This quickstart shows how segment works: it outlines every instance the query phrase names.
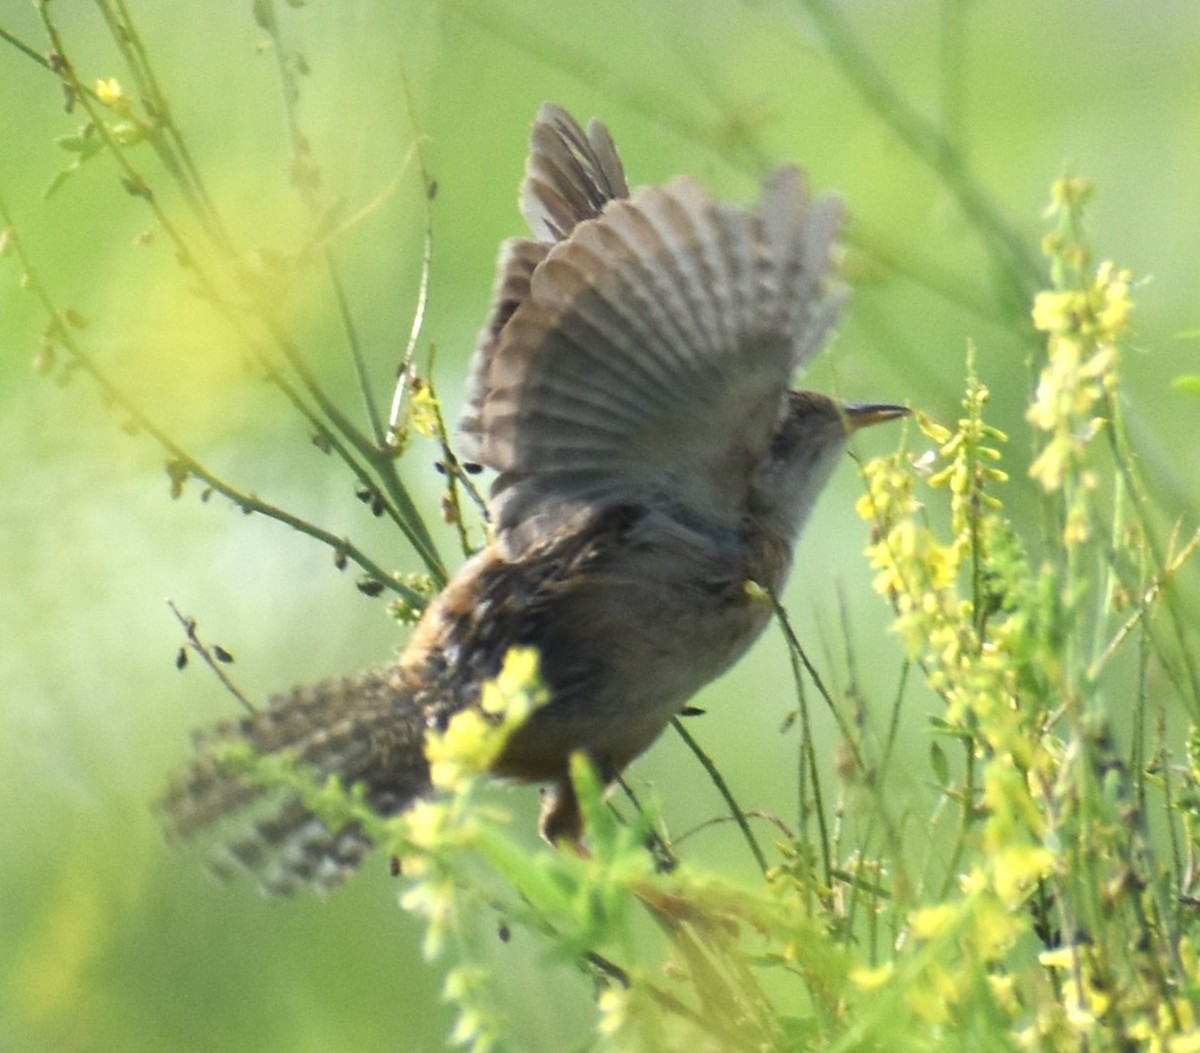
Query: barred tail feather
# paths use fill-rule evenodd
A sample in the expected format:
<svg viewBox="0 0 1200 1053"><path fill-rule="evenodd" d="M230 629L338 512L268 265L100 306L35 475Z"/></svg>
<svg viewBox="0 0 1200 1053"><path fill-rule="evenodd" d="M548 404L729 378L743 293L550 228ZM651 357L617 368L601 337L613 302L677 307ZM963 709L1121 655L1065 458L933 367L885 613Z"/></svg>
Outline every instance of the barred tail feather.
<svg viewBox="0 0 1200 1053"><path fill-rule="evenodd" d="M316 813L286 780L265 778L246 757L274 757L320 786L333 776L347 789L360 783L367 806L381 816L395 815L428 789L428 766L424 756L424 720L399 667L391 666L355 677L309 685L273 698L267 708L240 720L228 722L197 736L195 760L173 779L160 805L169 835L189 841L212 829L223 842L210 859L211 870L223 878L250 871L267 894L287 896L303 885L324 893L337 886L357 868L372 847L370 838L356 819L337 825Z"/></svg>

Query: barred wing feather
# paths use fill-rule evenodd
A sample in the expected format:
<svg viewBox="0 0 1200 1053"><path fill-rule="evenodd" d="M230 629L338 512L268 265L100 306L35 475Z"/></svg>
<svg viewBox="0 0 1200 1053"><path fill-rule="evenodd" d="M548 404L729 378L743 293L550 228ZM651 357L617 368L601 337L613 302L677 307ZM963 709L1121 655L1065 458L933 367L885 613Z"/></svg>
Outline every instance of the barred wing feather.
<svg viewBox="0 0 1200 1053"><path fill-rule="evenodd" d="M810 200L798 169L780 168L768 181L759 211L717 202L693 181L683 178L607 202L598 215L578 221L539 261L523 252L520 290L524 295L477 353L474 397L466 426L469 457L498 470L491 510L503 543L516 552L598 506L671 499L680 516L720 509L735 528L753 465L760 461L784 407L790 376L820 347L837 318L843 299L827 279L842 209L837 199Z"/></svg>

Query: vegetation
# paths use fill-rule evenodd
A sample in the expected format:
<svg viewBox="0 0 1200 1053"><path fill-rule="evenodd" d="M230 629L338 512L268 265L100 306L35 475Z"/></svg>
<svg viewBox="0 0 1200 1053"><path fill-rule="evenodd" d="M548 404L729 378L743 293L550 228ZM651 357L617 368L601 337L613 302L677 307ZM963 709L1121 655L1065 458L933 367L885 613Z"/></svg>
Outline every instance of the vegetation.
<svg viewBox="0 0 1200 1053"><path fill-rule="evenodd" d="M477 781L455 770L450 800L428 803L393 825L395 845L419 880L404 901L429 919L427 952L436 956L480 908L542 931L563 962L587 961L600 986L597 1027L604 1049L1016 1050L1189 1049L1200 1043L1193 852L1197 757L1167 729L1199 703L1185 627L1166 601L1180 568L1200 544L1200 531L1163 549L1154 536L1119 411L1118 353L1129 327L1131 275L1106 262L1096 267L1079 234L1087 183L1064 179L1053 188L1056 229L1045 239L1054 284L1034 299L1033 320L1047 341L1030 422L1042 436L1031 473L1041 486L1050 538L1026 537L1004 511L1003 434L983 419L988 394L970 361L962 417L953 431L922 418L921 431L936 447L916 457L908 449L867 463L859 513L871 527L875 588L892 604L912 672L943 704L931 723L929 769L941 792L929 825L957 827L952 850L940 857L909 846L886 793L895 738L871 736L825 692L840 729L839 792L854 795L863 832L834 844L812 738L802 735L808 829L784 832L759 883L735 883L688 865L656 866L645 841L665 837L654 821L619 825L605 808L594 775L581 764L576 776L592 834L591 858L545 852L531 858L505 837L506 820L472 804ZM445 993L461 1007L455 1037L491 1049L506 1031L468 940L458 940ZM1114 684L1111 669L1124 650L1137 655L1133 690ZM491 753L473 734L459 734L461 753L482 772ZM521 681L515 656L496 690L528 706ZM662 939L646 950L632 938L641 912L650 914ZM1127 698L1129 743L1119 744L1108 699ZM906 672L888 725L894 732L911 685ZM797 693L804 728L812 724L803 683ZM767 991L763 975L773 972L784 978ZM1160 670L1172 688L1152 690ZM948 504L948 530L934 523ZM490 891L498 875L508 894Z"/></svg>
<svg viewBox="0 0 1200 1053"><path fill-rule="evenodd" d="M291 915L288 936L237 952L238 924L215 954L179 911L235 912L248 940L274 940L267 906L187 885L195 859L160 880L157 842L118 853L98 827L107 855L40 886L31 863L2 873L27 917L0 923L14 963L0 971L0 1013L22 1048L275 1049L426 1048L442 1039L471 1049L956 1050L1200 1050L1196 805L1200 800L1200 674L1194 657L1196 513L1187 500L1187 459L1163 469L1158 439L1129 424L1132 312L1146 285L1083 226L1107 190L1071 175L1054 180L1040 255L1028 224L1012 224L971 163L961 96L970 24L966 4L941 6L941 118L924 117L835 4L808 0L775 14L792 35L798 10L828 72L927 177L971 244L946 265L867 220L853 225L845 267L869 318L885 318L896 289L958 312L937 331L945 366L935 381L918 353L905 358L913 405L941 402L943 412L920 412L893 453L859 461L861 534L836 559L860 562L892 624L878 639L854 628L868 590L832 631L775 596L782 665L787 813L744 792L700 720L676 722L686 761L670 777L716 801L698 828L681 835L669 795L631 784L609 801L582 759L573 773L590 834L586 857L531 843L529 816L480 774L515 722L540 700L536 653L514 652L486 699L495 724L465 713L428 744L440 793L393 821L364 815L351 786L303 786L327 815L360 817L400 863L399 905L418 920L451 1017L430 1017L433 986L379 949L395 902L370 878L340 913ZM204 333L244 375L201 388L216 425L198 425L172 387L192 366L112 353L121 311L69 306L103 268L77 230L67 251L85 261L78 285L62 293L9 166L0 179L5 270L39 312L34 369L63 382L87 378L113 421L153 451L167 494L247 513L230 530L273 519L321 546L402 623L411 622L450 572L449 548L470 552L484 531L474 480L457 461L442 399L461 360L433 354L467 323L449 322L436 279L443 242L438 141L456 135L452 123L427 136L434 92L401 62L399 160L384 183L338 195L303 122L309 65L294 42L310 12L256 0L244 16L275 65L295 208L281 225L286 250L256 246L230 218L165 84L172 78L129 0L95 0L107 47L101 60L69 32L78 16L59 0L39 0L30 26L0 25L8 64L40 68L42 88L60 93L75 128L56 140L62 163L41 189L50 205L70 212L72 187L110 188L144 225L131 252L157 252L206 317ZM669 90L646 89L525 12L454 0L445 15L550 74L569 75L753 178L773 158L753 106L723 102L716 82L699 77L721 121L701 119ZM243 481L229 448L270 449L288 432L240 430L237 392L251 386L275 399L380 525L335 526L260 492L290 493L286 472L324 473L313 458ZM388 329L362 309L364 261L354 248L398 215L406 226L407 336L378 348L366 334ZM185 604L170 652L181 668L198 655L232 686L233 650L206 642ZM50 860L66 857L62 825L20 842ZM127 763L158 772L182 760L182 738L148 762L126 749ZM322 993L340 984L358 1019L322 1010ZM901 322L880 341L897 360L912 332ZM155 794L148 776L126 793L140 805ZM333 342L346 351L341 374L320 349ZM818 574L801 583L833 606ZM262 774L304 784L286 764ZM327 953L329 972L297 973ZM181 714L172 727L204 724L203 715ZM372 899L369 928L349 926ZM764 15L737 8L739 29ZM126 947L114 932L146 930ZM119 301L153 298L133 285ZM425 8L405 13L425 33Z"/></svg>

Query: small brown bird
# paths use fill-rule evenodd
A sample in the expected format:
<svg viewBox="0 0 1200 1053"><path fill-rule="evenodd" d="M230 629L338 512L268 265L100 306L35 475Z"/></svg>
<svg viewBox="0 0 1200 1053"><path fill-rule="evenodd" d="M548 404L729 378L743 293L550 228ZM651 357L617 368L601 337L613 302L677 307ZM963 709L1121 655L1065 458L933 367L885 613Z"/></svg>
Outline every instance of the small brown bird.
<svg viewBox="0 0 1200 1053"><path fill-rule="evenodd" d="M501 254L496 298L473 361L469 404L461 423L463 455L498 472L489 501L495 540L465 565L428 609L400 661L358 676L301 687L272 699L269 708L200 736L197 759L175 779L163 803L170 831L185 838L257 801L267 809L229 849L228 862L259 872L265 890L285 894L301 883L329 889L355 868L371 845L356 824L332 830L294 795L278 801L222 758L222 743L246 743L261 755L284 751L316 776L361 785L369 805L383 815L395 814L430 789L424 734L480 700L481 687L515 644L536 647L550 700L515 731L494 767L500 777L550 784L540 826L548 840L580 837L580 814L567 773L570 754L584 750L610 778L646 750L695 692L738 659L769 622L771 611L745 584L782 589L799 532L854 429L906 414L900 405L849 405L815 392L788 389L791 376L824 345L845 300L829 279L842 210L836 197L810 198L799 169L784 166L770 175L757 210L717 201L687 177L632 192L607 128L593 120L585 132L564 109L547 104L536 118L520 203L535 237L511 240Z"/></svg>

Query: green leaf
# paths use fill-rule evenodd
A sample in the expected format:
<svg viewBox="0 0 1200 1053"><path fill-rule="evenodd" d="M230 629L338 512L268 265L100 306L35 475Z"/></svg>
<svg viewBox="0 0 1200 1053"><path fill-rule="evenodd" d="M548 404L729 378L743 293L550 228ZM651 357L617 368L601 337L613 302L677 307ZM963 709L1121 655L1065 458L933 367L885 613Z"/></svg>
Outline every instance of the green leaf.
<svg viewBox="0 0 1200 1053"><path fill-rule="evenodd" d="M507 880L542 917L557 921L570 916L573 912L573 890L559 880L570 863L563 860L552 860L556 867L548 867L545 853L530 854L525 846L519 845L496 828L481 822L474 832L476 847L492 867Z"/></svg>
<svg viewBox="0 0 1200 1053"><path fill-rule="evenodd" d="M931 743L930 752L930 761L936 778L940 786L945 787L949 784L950 778L949 763L945 752L940 743L936 740Z"/></svg>
<svg viewBox="0 0 1200 1053"><path fill-rule="evenodd" d="M1191 375L1184 375L1174 378L1171 383L1172 388L1179 392L1190 395L1200 395L1200 375L1193 374Z"/></svg>
<svg viewBox="0 0 1200 1053"><path fill-rule="evenodd" d="M103 148L102 141L93 136L81 135L66 135L55 138L56 145L67 152L79 155L81 160L85 160L93 156Z"/></svg>

